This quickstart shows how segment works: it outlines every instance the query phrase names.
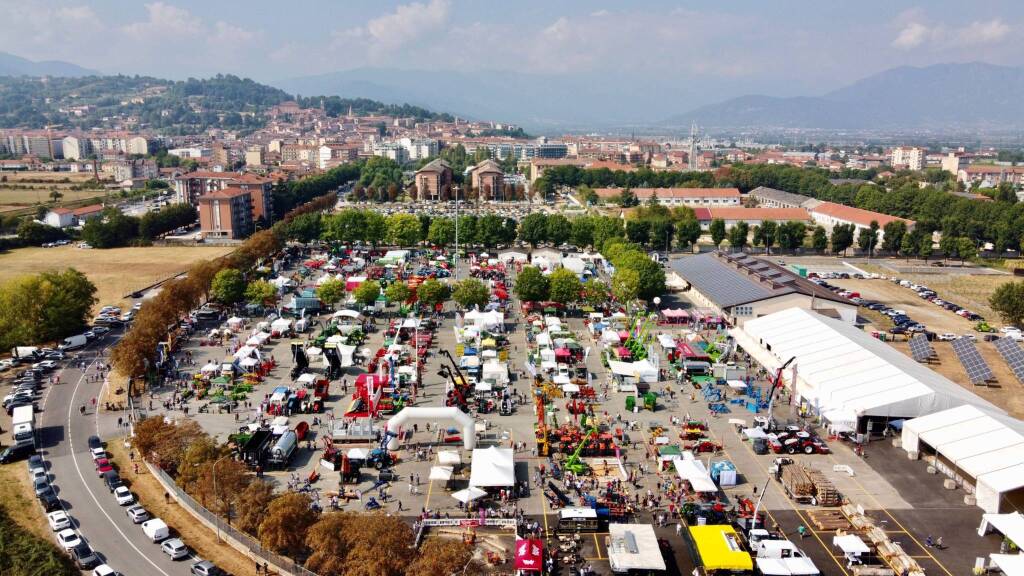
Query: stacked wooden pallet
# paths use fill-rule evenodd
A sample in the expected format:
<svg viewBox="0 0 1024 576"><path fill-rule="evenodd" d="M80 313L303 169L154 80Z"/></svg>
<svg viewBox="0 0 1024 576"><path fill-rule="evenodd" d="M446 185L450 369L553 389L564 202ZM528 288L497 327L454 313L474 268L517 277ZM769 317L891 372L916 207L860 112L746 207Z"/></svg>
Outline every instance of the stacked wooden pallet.
<svg viewBox="0 0 1024 576"><path fill-rule="evenodd" d="M837 506L841 504L841 495L832 482L820 471L813 468L803 467L807 476L814 485L815 496L818 506Z"/></svg>
<svg viewBox="0 0 1024 576"><path fill-rule="evenodd" d="M840 511L832 510L807 510L807 514L811 521L819 531L850 530L851 524Z"/></svg>

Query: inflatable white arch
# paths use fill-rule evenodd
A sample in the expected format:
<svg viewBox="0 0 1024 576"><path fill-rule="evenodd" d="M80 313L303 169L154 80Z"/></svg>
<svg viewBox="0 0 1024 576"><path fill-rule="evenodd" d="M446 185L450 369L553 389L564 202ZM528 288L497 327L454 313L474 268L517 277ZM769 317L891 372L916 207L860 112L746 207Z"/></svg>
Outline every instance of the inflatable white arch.
<svg viewBox="0 0 1024 576"><path fill-rule="evenodd" d="M475 446L475 423L473 418L457 407L405 407L397 414L389 419L386 425L387 430L396 434L389 441L387 446L388 450L397 450L399 446L398 432L405 423L411 420L433 421L440 420L450 420L461 427L465 450L473 450Z"/></svg>

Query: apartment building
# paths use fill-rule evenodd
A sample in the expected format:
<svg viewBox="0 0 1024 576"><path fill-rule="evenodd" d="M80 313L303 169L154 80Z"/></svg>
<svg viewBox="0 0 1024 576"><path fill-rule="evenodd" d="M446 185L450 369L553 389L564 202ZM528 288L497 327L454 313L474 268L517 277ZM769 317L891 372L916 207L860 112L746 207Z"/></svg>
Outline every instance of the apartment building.
<svg viewBox="0 0 1024 576"><path fill-rule="evenodd" d="M450 197L453 178L452 170L449 164L443 160L437 159L427 164L415 173L414 181L417 189L417 198L421 200L446 200Z"/></svg>
<svg viewBox="0 0 1024 576"><path fill-rule="evenodd" d="M487 200L492 200L504 197L504 175L500 165L493 160L487 159L470 168L470 178L471 186L478 191L480 198Z"/></svg>
<svg viewBox="0 0 1024 576"><path fill-rule="evenodd" d="M926 152L924 149L916 147L895 147L890 152L890 164L895 168L901 168L916 171L924 170Z"/></svg>
<svg viewBox="0 0 1024 576"><path fill-rule="evenodd" d="M227 187L198 197L198 208L201 232L207 238L243 239L252 234L254 227L252 199L249 192L239 188Z"/></svg>

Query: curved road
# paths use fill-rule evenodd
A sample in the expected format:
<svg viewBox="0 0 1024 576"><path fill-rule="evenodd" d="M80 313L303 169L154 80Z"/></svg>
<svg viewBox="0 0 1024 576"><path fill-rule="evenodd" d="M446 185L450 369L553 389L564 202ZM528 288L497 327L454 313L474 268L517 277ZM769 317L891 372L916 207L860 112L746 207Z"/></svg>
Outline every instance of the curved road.
<svg viewBox="0 0 1024 576"><path fill-rule="evenodd" d="M91 405L91 399L99 397L102 382L86 382L86 374L96 374L97 363L106 362L106 351L119 337L119 329L87 347L78 354L78 360L89 363L85 371L78 368L77 361L65 360L63 369L58 372L61 384L47 386L40 407L42 411L38 417L40 452L48 463L52 483L65 509L80 533L108 565L126 575L187 576L192 559L173 561L145 536L140 526L132 523L96 474L87 443L88 436L97 435L107 441L116 441L117 429L116 415L98 413ZM83 404L90 405L86 415L82 416L79 411Z"/></svg>

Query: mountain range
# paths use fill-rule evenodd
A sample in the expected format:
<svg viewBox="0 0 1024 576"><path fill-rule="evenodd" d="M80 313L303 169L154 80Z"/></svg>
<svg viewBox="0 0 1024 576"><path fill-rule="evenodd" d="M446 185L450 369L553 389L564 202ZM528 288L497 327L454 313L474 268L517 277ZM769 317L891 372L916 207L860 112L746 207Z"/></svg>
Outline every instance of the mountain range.
<svg viewBox="0 0 1024 576"><path fill-rule="evenodd" d="M65 61L33 61L5 52L0 52L0 76L43 76L76 77L97 75L100 73Z"/></svg>
<svg viewBox="0 0 1024 576"><path fill-rule="evenodd" d="M689 126L692 121L708 127L740 128L745 127L764 127L846 129L918 128L923 129L1004 129L1024 126L1021 103L1015 95L1024 89L1024 69L980 63L940 64L924 67L898 67L881 72L820 96L781 98L759 95L748 95L697 108L665 120L668 125Z"/></svg>
<svg viewBox="0 0 1024 576"><path fill-rule="evenodd" d="M289 92L358 95L388 102L406 102L475 119L500 119L522 124L532 130L635 126L688 127L692 122L707 128L787 128L860 130L923 129L1004 129L1024 126L1023 110L1016 96L1024 87L1024 69L981 63L950 63L919 67L906 66L889 69L818 96L780 97L754 94L703 105L669 117L652 115L671 108L671 102L715 102L714 94L742 91L743 87L689 78L684 82L665 77L576 74L554 76L515 72L408 71L391 69L365 68L272 82ZM621 87L629 84L628 98Z"/></svg>

